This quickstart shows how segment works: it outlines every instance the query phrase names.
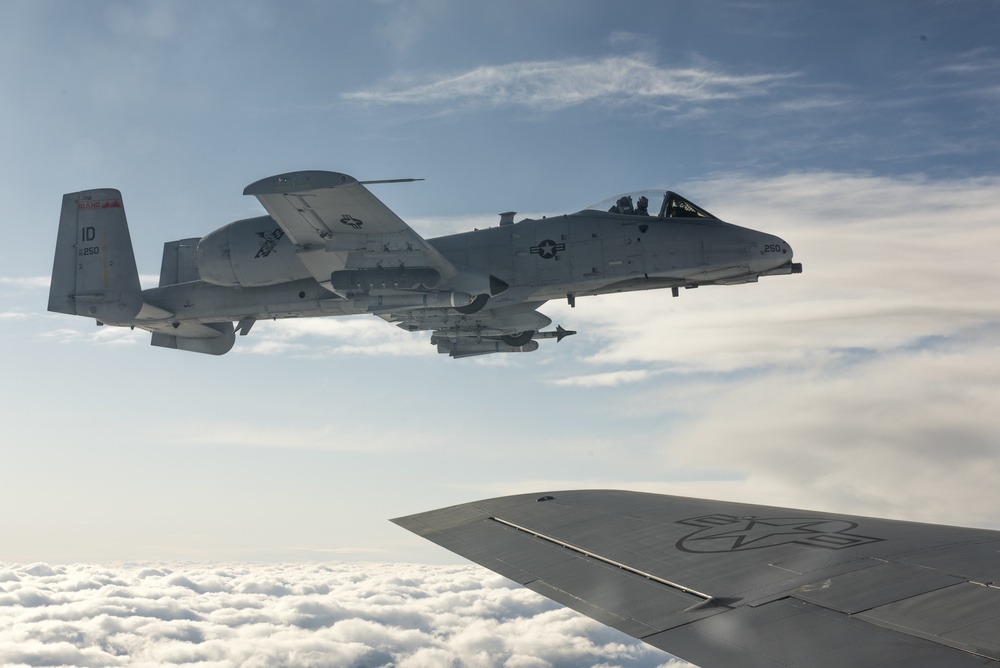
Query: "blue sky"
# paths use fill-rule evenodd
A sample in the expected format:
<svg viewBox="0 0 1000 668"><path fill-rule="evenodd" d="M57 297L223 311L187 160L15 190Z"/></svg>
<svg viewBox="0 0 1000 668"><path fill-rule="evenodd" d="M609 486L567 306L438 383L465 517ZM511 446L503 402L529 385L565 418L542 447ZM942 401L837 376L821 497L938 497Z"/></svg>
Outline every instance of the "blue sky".
<svg viewBox="0 0 1000 668"><path fill-rule="evenodd" d="M0 486L0 562L172 559L288 560L339 559L456 563L458 559L386 522L391 517L497 494L557 488L609 486L997 527L998 385L1000 156L1000 10L994 2L475 2L232 3L5 2L0 8L0 156L6 241L0 295L4 486ZM422 334L406 334L374 318L262 323L222 359L149 347L147 335L44 312L61 194L110 186L122 191L141 274L155 283L163 241L205 234L230 221L263 212L242 187L268 175L299 169L329 169L364 179L423 177L420 183L373 187L373 192L426 237L497 223L497 212L563 213L624 190L674 188L728 221L777 234L791 243L806 272L749 285L685 292L678 300L661 291L548 304L542 311L580 335L527 355L454 361L437 355Z"/></svg>

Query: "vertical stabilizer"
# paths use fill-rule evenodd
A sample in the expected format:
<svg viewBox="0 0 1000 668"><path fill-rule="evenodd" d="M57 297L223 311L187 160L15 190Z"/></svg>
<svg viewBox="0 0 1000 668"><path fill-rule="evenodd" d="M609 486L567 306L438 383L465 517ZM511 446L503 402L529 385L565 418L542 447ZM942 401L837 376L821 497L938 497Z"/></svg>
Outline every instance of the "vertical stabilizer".
<svg viewBox="0 0 1000 668"><path fill-rule="evenodd" d="M142 306L141 288L120 192L114 189L97 189L64 194L47 310L95 318L102 323L127 324L137 315Z"/></svg>

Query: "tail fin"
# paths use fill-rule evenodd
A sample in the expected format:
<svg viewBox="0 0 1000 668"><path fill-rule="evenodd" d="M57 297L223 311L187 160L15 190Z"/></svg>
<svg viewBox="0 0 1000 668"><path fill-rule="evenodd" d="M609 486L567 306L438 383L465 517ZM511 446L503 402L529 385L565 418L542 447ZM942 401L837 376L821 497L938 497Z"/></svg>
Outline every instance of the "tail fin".
<svg viewBox="0 0 1000 668"><path fill-rule="evenodd" d="M92 317L107 324L128 324L142 308L142 294L120 191L113 189L97 189L64 195L57 239L48 305L50 311Z"/></svg>

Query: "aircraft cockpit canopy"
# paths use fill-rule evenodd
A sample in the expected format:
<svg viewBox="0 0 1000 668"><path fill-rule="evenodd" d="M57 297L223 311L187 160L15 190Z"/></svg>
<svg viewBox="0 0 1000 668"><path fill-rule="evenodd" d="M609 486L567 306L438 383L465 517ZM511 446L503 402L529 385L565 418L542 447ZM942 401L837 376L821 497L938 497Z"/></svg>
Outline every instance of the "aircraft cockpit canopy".
<svg viewBox="0 0 1000 668"><path fill-rule="evenodd" d="M628 215L646 215L662 219L673 218L694 218L715 219L715 216L681 196L671 191L663 190L641 190L614 196L588 206L584 210L593 210Z"/></svg>

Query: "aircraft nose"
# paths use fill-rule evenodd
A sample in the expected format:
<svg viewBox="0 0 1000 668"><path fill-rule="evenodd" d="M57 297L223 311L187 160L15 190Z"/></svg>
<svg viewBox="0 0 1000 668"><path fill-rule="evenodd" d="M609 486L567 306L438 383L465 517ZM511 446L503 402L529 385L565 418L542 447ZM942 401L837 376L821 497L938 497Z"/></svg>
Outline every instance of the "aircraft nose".
<svg viewBox="0 0 1000 668"><path fill-rule="evenodd" d="M751 242L751 271L765 272L792 264L793 252L790 244L779 237L767 234L760 234L760 237Z"/></svg>

